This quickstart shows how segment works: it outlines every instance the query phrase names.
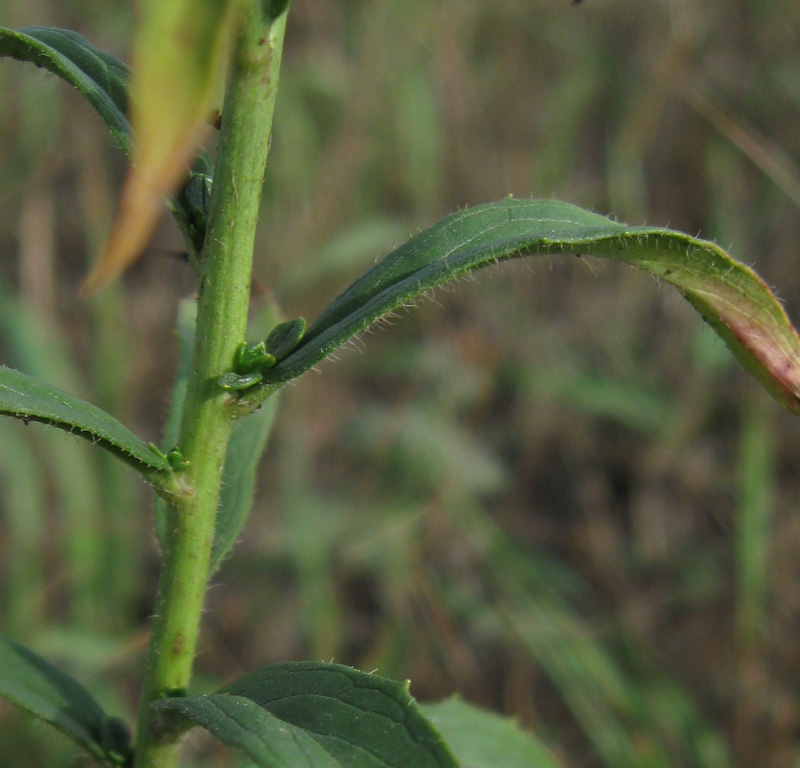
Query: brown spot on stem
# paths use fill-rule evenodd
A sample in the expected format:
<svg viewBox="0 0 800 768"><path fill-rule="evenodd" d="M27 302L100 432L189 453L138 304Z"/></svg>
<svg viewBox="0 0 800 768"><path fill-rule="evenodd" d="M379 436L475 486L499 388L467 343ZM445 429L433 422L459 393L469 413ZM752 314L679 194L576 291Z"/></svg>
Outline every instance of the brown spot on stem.
<svg viewBox="0 0 800 768"><path fill-rule="evenodd" d="M171 650L174 657L179 657L184 653L186 646L186 639L184 633L178 633L173 640Z"/></svg>

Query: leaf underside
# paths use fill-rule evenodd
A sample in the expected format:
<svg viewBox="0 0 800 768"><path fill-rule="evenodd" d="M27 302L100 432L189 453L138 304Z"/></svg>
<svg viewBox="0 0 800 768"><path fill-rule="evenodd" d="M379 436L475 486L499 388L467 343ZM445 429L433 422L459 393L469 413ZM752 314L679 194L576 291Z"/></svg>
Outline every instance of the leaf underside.
<svg viewBox="0 0 800 768"><path fill-rule="evenodd" d="M409 240L361 276L323 311L307 330L300 344L286 358L264 373L261 385L245 392L238 400L244 411L282 384L301 375L377 320L441 284L485 266L524 256L569 254L605 257L636 266L675 286L714 329L746 369L752 373L774 397L789 409L800 413L800 340L778 301L754 271L732 259L718 245L670 230L650 227L630 227L564 202L509 199L456 212Z"/></svg>
<svg viewBox="0 0 800 768"><path fill-rule="evenodd" d="M14 369L0 366L0 414L15 417L25 422L36 421L73 433L101 446L146 475L156 472L167 472L170 468L164 458L159 456L125 426L106 412L94 405Z"/></svg>
<svg viewBox="0 0 800 768"><path fill-rule="evenodd" d="M119 737L119 727L115 718L109 718L97 702L81 684L33 652L6 638L0 636L0 696L19 706L63 733L96 758L109 762L123 762L129 749L128 740Z"/></svg>
<svg viewBox="0 0 800 768"><path fill-rule="evenodd" d="M242 750L261 767L270 768L457 768L457 763L436 730L423 716L405 685L339 665L301 662L272 665L248 674L212 695L159 701L153 706L158 710L180 714L207 729L224 743Z"/></svg>

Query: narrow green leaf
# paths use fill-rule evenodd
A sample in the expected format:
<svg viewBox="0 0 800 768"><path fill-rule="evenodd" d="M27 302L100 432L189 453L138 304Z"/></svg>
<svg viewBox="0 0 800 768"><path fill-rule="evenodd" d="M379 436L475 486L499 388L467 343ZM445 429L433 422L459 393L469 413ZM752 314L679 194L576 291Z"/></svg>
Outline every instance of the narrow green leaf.
<svg viewBox="0 0 800 768"><path fill-rule="evenodd" d="M262 386L241 396L240 406L245 410L271 391L284 382L299 376L376 320L439 285L474 270L512 258L546 254L593 254L634 265L675 286L709 323L743 365L787 408L800 413L800 340L779 303L754 271L733 260L715 244L666 229L627 226L563 202L509 199L457 212L405 243L355 281L312 324L295 350L264 374Z"/></svg>
<svg viewBox="0 0 800 768"><path fill-rule="evenodd" d="M249 516L252 506L257 468L272 430L279 397L275 394L257 412L237 421L233 429L226 456L210 565L211 573L215 571L236 542Z"/></svg>
<svg viewBox="0 0 800 768"><path fill-rule="evenodd" d="M750 403L743 409L737 473L738 481L738 508L735 540L736 584L736 621L739 640L743 650L754 653L764 636L769 602L769 578L772 568L770 552L774 534L773 519L775 505L773 504L775 469L774 429L760 404Z"/></svg>
<svg viewBox="0 0 800 768"><path fill-rule="evenodd" d="M98 455L87 442L78 443L52 430L33 429L15 433L19 435L10 453L16 453L23 440L34 445L37 457L31 467L34 472L48 477L48 496L59 511L59 523L69 577L65 585L64 600L70 611L72 619L88 627L108 619L107 588L100 575L107 552L106 537L113 526L109 520L110 510L104 505L101 492L102 478L97 465ZM0 334L8 365L40 381L46 381L79 397L87 390L71 352L56 328L33 308L15 299L0 284Z"/></svg>
<svg viewBox="0 0 800 768"><path fill-rule="evenodd" d="M531 734L525 731L514 721L480 709L455 697L442 702L420 705L422 712L440 732L451 747L461 768L558 768L558 763L546 748Z"/></svg>
<svg viewBox="0 0 800 768"><path fill-rule="evenodd" d="M22 425L3 420L0 424L0 445L12 447L0 451L0 485L3 489L1 508L4 533L4 551L14 554L5 558L3 564L4 600L3 625L12 633L24 635L40 625L43 619L42 595L46 593L47 584L42 554L49 537L46 512L50 504L30 441L26 439Z"/></svg>
<svg viewBox="0 0 800 768"><path fill-rule="evenodd" d="M123 62L93 46L75 32L51 28L27 28L17 31L0 27L0 56L8 56L47 69L75 87L90 103L107 126L123 151L130 157L134 151L128 116L128 87L130 70ZM204 237L213 165L207 155L201 153L196 159L192 173L184 186L168 204L193 254L197 256Z"/></svg>
<svg viewBox="0 0 800 768"><path fill-rule="evenodd" d="M177 713L206 728L224 743L244 750L257 764L268 768L457 768L457 763L438 733L423 715L404 684L367 674L342 665L301 662L274 665L252 672L210 696L161 700L152 706L165 713Z"/></svg>
<svg viewBox="0 0 800 768"><path fill-rule="evenodd" d="M129 70L127 66L112 56L96 49L77 33L67 30L31 27L17 31L0 27L0 56L9 56L22 61L28 61L57 75L71 84L88 100L103 120L125 153L131 155L130 125L127 116L127 85Z"/></svg>
<svg viewBox="0 0 800 768"><path fill-rule="evenodd" d="M14 369L0 366L0 414L14 417L26 422L35 420L80 436L106 449L149 478L155 472L169 472L169 465L126 427L100 408Z"/></svg>
<svg viewBox="0 0 800 768"><path fill-rule="evenodd" d="M521 373L522 380L528 388L568 407L613 421L654 438L662 437L667 426L674 424L676 404L672 395L665 390L658 390L638 381L626 382L610 376L606 378L594 372L590 372L572 364L558 364L551 366L541 366L534 363L525 367ZM725 359L729 360L727 352L723 347ZM711 338L722 347L716 337Z"/></svg>
<svg viewBox="0 0 800 768"><path fill-rule="evenodd" d="M387 252L395 244L404 240L409 228L397 217L373 217L344 228L320 246L313 259L299 259L281 266L280 275L275 275L277 294L288 300L296 296L307 294L315 287L334 284L342 275L352 275L375 263L375 254ZM280 141L282 131L287 131L287 107L291 110L294 105L283 102L282 121L275 126L276 138L285 147L284 156L289 148ZM299 121L306 125L311 119L300 117ZM277 155L274 162L279 163L280 159Z"/></svg>
<svg viewBox="0 0 800 768"><path fill-rule="evenodd" d="M196 303L194 299L184 299L179 303L175 332L178 342L179 355L175 382L173 386L162 445L164 454L177 444L183 412L183 406L190 373L196 315ZM157 539L163 551L166 545L167 519L167 501L159 496L154 505L154 522Z"/></svg>
<svg viewBox="0 0 800 768"><path fill-rule="evenodd" d="M66 735L97 759L120 765L126 764L131 752L130 737L124 724L116 718L110 718L82 685L38 655L9 639L0 636L0 696L21 707Z"/></svg>

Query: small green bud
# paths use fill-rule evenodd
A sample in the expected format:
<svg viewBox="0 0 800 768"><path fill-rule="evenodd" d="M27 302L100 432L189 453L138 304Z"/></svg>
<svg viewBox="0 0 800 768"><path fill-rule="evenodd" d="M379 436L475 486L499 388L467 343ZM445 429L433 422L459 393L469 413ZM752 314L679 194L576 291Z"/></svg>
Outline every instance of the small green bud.
<svg viewBox="0 0 800 768"><path fill-rule="evenodd" d="M270 333L265 341L265 345L266 351L279 361L286 357L298 346L305 334L306 326L306 322L304 318L300 317L293 320L278 324Z"/></svg>
<svg viewBox="0 0 800 768"><path fill-rule="evenodd" d="M260 342L250 347L245 343L239 345L236 350L234 356L234 368L237 373L244 374L266 370L272 367L276 364L276 358L266 350L265 342Z"/></svg>
<svg viewBox="0 0 800 768"><path fill-rule="evenodd" d="M217 378L217 383L220 388L227 391L240 391L248 389L261 382L263 375L259 370L241 375L232 371L223 374Z"/></svg>
<svg viewBox="0 0 800 768"><path fill-rule="evenodd" d="M189 465L189 461L185 459L179 448L175 446L166 454L166 459L170 466L175 471L185 470Z"/></svg>

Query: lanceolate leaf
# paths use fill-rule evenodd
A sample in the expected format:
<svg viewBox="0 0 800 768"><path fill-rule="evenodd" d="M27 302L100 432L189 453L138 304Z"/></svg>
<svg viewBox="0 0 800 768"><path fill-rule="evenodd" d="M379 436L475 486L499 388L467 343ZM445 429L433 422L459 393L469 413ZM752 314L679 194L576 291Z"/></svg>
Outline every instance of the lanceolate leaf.
<svg viewBox="0 0 800 768"><path fill-rule="evenodd" d="M257 469L272 429L279 399L277 395L273 395L257 412L237 421L234 425L226 456L210 566L211 572L215 571L236 542L249 516L252 506Z"/></svg>
<svg viewBox="0 0 800 768"><path fill-rule="evenodd" d="M239 397L243 411L280 384L302 374L377 319L439 285L474 270L512 258L545 254L591 254L614 259L636 266L675 286L712 326L743 365L787 408L800 413L800 340L777 300L754 271L733 260L717 245L670 230L648 227L631 227L565 203L543 200L509 199L457 212L405 243L355 281L310 325L296 349L263 375L262 385Z"/></svg>
<svg viewBox="0 0 800 768"><path fill-rule="evenodd" d="M128 116L128 86L130 70L123 62L93 46L73 31L49 28L28 28L17 31L0 27L0 56L9 56L22 61L28 61L57 75L75 87L90 103L105 123L124 152L130 157L133 151L133 144ZM196 159L190 178L169 205L194 256L198 252L204 235L212 170L212 164L204 153Z"/></svg>
<svg viewBox="0 0 800 768"><path fill-rule="evenodd" d="M212 695L159 701L153 707L166 713L177 713L206 728L224 743L241 749L260 766L267 768L457 768L457 763L433 726L423 717L405 685L339 665L302 662L272 665L248 674Z"/></svg>
<svg viewBox="0 0 800 768"><path fill-rule="evenodd" d="M84 687L74 679L31 651L6 638L0 637L0 696L23 708L63 733L92 755L108 764L125 765L130 755L130 737L123 723L116 718L110 718Z"/></svg>
<svg viewBox="0 0 800 768"><path fill-rule="evenodd" d="M126 427L106 412L87 402L14 369L0 366L0 414L14 417L26 422L31 421L41 422L81 436L110 451L152 480L152 474L171 470L166 461L152 450Z"/></svg>
<svg viewBox="0 0 800 768"><path fill-rule="evenodd" d="M462 768L558 768L558 764L546 747L512 720L478 708L456 698L452 698L442 702L421 705L422 712L436 727L451 747Z"/></svg>
<svg viewBox="0 0 800 768"><path fill-rule="evenodd" d="M196 316L196 302L192 299L184 299L179 303L175 333L178 341L179 355L175 381L173 385L166 424L164 428L163 443L164 454L177 445L183 411L183 407L190 373ZM163 552L167 544L168 516L167 501L162 497L158 497L154 505L154 518L156 535Z"/></svg>
<svg viewBox="0 0 800 768"><path fill-rule="evenodd" d="M91 104L105 123L123 150L130 156L131 150L130 126L127 117L127 85L129 70L122 62L90 45L85 39L72 31L49 28L28 28L17 31L0 27L0 56L10 56L46 69L72 84Z"/></svg>

